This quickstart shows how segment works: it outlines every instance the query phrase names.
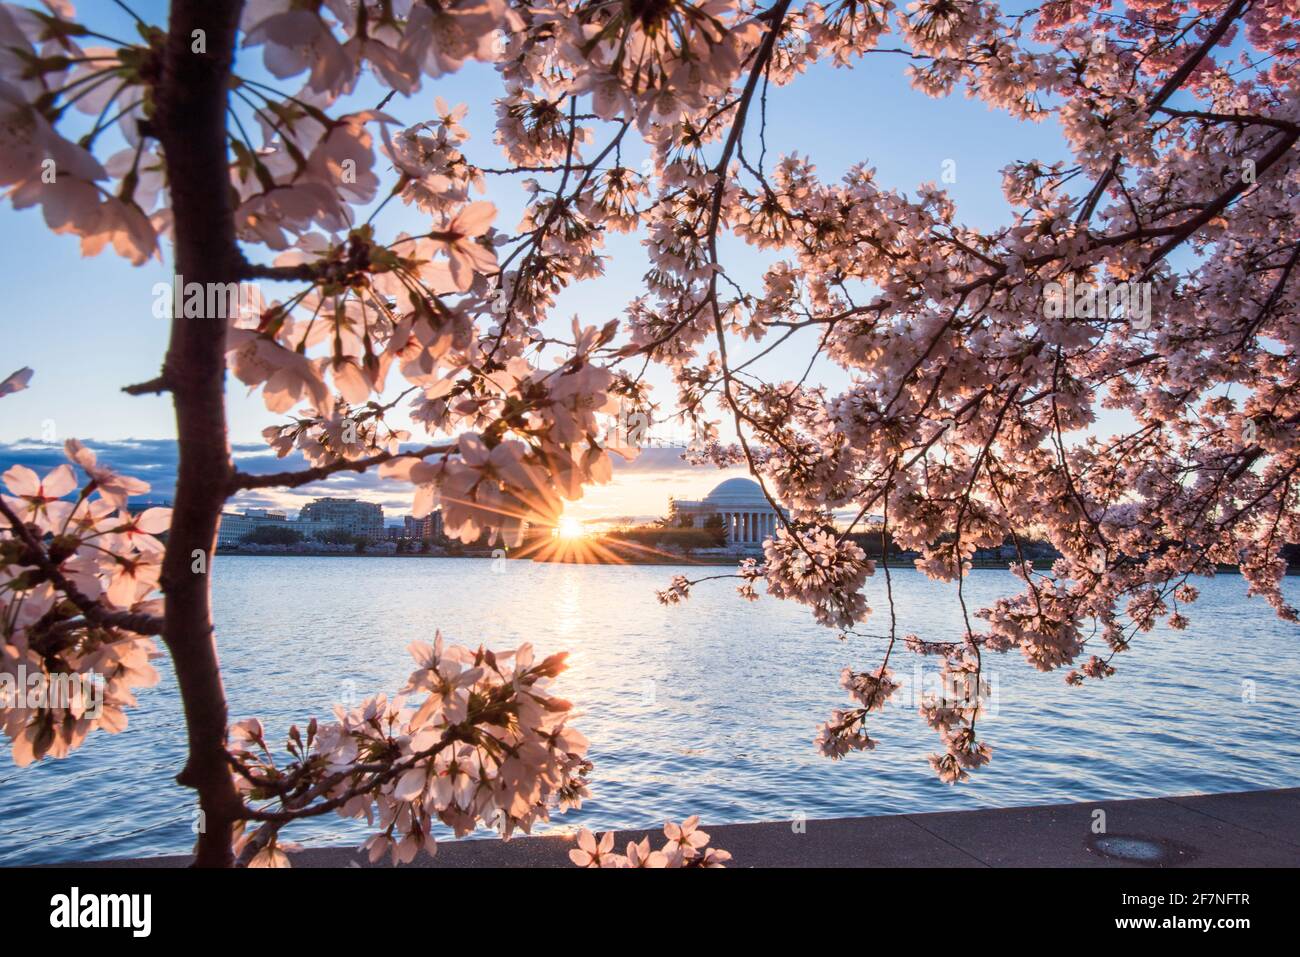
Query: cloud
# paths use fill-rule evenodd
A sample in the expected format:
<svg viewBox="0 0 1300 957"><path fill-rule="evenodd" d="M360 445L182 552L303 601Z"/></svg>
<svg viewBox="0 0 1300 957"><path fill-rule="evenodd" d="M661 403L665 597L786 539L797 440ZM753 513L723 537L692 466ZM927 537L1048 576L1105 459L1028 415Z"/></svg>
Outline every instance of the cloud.
<svg viewBox="0 0 1300 957"><path fill-rule="evenodd" d="M177 458L176 443L172 440L132 440L110 442L84 441L97 455L100 463L118 472L142 479L151 485L151 490L146 497L154 501L170 501L177 475ZM0 443L0 470L6 470L14 464L24 465L44 475L59 465L68 463L62 443L46 443L35 440L20 440L12 443Z"/></svg>
<svg viewBox="0 0 1300 957"><path fill-rule="evenodd" d="M83 442L96 453L100 462L118 472L142 479L152 486L145 498L154 501L171 501L178 471L178 446L174 440L138 439L98 441L88 439ZM377 477L345 473L325 483L317 483L294 490L256 490L242 493L232 501L232 508L268 507L297 509L310 500L319 496L362 497L381 502L393 489L392 483L381 483ZM43 443L32 439L0 444L0 470L19 463L43 474L68 461L61 443ZM249 443L232 446L232 454L238 468L251 474L306 468L309 463L297 452L279 460L265 445Z"/></svg>
<svg viewBox="0 0 1300 957"><path fill-rule="evenodd" d="M641 450L635 459L628 461L619 455L611 455L614 472L641 473L651 472L669 474L698 473L709 470L687 464L681 457L684 451L682 447L650 447Z"/></svg>

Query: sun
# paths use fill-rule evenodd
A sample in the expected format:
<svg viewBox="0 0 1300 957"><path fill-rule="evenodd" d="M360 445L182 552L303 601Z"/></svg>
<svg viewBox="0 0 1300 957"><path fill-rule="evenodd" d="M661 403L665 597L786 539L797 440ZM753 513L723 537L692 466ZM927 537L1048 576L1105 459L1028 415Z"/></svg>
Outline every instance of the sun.
<svg viewBox="0 0 1300 957"><path fill-rule="evenodd" d="M559 521L556 527L556 535L558 538L571 540L580 538L585 535L585 526L581 521L573 517L567 516L563 516Z"/></svg>

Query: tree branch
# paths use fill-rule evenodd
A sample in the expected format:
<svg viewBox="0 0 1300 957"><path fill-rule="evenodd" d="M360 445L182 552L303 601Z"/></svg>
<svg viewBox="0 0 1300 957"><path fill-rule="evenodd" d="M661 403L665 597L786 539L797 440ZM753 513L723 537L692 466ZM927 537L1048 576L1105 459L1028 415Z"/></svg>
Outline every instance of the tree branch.
<svg viewBox="0 0 1300 957"><path fill-rule="evenodd" d="M296 487L324 479L333 474L349 471L360 473L375 465L404 458L425 458L432 455L449 454L457 450L456 442L440 445L431 445L415 451L394 453L384 452L364 459L344 460L303 470L278 472L258 475L235 471L231 477L230 494L243 490L276 487Z"/></svg>
<svg viewBox="0 0 1300 957"><path fill-rule="evenodd" d="M121 391L130 395L137 396L151 394L159 394L169 391L170 386L164 373L155 378L147 381L123 387Z"/></svg>
<svg viewBox="0 0 1300 957"><path fill-rule="evenodd" d="M1186 80L1200 62L1222 38L1233 21L1241 15L1252 0L1235 0L1232 5L1215 25L1202 43L1167 80L1149 103L1147 109L1148 113L1158 110L1162 105ZM1090 191L1076 219L1077 224L1086 223L1091 217L1107 186L1117 173L1121 160L1120 154L1116 153L1113 158L1110 166Z"/></svg>
<svg viewBox="0 0 1300 957"><path fill-rule="evenodd" d="M1214 122L1235 123L1241 125L1259 125L1273 127L1288 132L1300 131L1300 125L1286 120L1253 114L1227 113L1175 109L1161 106L1157 108L1158 111L1180 118L1200 119Z"/></svg>
<svg viewBox="0 0 1300 957"><path fill-rule="evenodd" d="M1203 208L1201 212L1176 225L1166 241L1154 253L1141 274L1144 279L1160 261L1201 227L1212 220L1225 210L1229 204L1253 184L1241 179L1217 198ZM1287 153L1300 137L1300 126L1294 131L1282 136L1270 151L1256 164L1257 176L1261 176Z"/></svg>

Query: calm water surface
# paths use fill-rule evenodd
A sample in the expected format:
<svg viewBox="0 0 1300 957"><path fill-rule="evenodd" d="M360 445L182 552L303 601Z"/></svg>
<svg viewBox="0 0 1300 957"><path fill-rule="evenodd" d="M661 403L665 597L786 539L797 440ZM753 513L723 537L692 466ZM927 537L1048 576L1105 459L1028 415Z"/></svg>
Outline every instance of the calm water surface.
<svg viewBox="0 0 1300 957"><path fill-rule="evenodd" d="M698 586L689 603L673 608L658 606L653 593L680 569L662 566L571 566L467 559L222 556L217 563L215 602L223 667L233 717L261 716L278 742L291 721L329 715L331 702L399 688L412 666L403 648L439 628L452 640L503 648L531 640L542 654L568 649L571 666L554 687L581 711L574 723L592 740L593 797L580 812L558 817L551 828L644 826L697 812L710 823L892 813L1294 786L1300 773L1300 747L1294 733L1296 627L1279 621L1262 601L1244 598L1244 582L1234 574L1203 581L1187 632L1161 630L1140 638L1114 678L1071 690L1059 674L1034 673L1017 654L987 658L998 701L981 734L994 747L994 763L957 788L939 783L924 760L937 739L911 708L892 708L874 722L877 751L830 763L811 747L816 725L846 700L837 683L842 666L879 664L880 646L866 638L843 646L792 602L738 600L727 580ZM6 751L0 758L0 864L187 852L192 843L190 793L171 782L184 757L180 702L166 660L161 660L162 683L145 691L126 731L115 737L98 733L69 758L18 771ZM954 589L908 570L894 573L901 629L939 640L959 634ZM291 826L284 834L310 845L360 843L363 826L333 817ZM967 597L978 603L1017 589L1009 572L979 570L967 581ZM871 604L885 614L882 576L869 582ZM905 654L896 661L913 687L919 680ZM1300 578L1285 584L1291 602L1300 602ZM919 683L933 680L933 661L926 661Z"/></svg>

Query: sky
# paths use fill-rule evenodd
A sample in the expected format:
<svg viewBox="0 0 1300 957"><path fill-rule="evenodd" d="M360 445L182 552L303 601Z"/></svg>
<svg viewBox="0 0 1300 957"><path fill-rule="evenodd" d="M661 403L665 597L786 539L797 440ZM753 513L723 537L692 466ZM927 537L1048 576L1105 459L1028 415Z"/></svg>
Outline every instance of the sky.
<svg viewBox="0 0 1300 957"><path fill-rule="evenodd" d="M153 482L152 499L169 500L175 465L174 424L167 396L130 397L120 389L156 376L166 344L167 320L153 317L153 284L169 281L169 254L138 269L111 253L82 259L75 237L51 235L35 210L16 211L0 204L0 251L7 300L0 317L0 377L26 365L36 370L29 389L0 400L0 469L16 462L49 468L60 460L62 440L73 436L96 448L105 464ZM767 99L767 167L794 151L812 159L824 180L835 179L857 162L875 167L879 184L912 193L924 182L939 183L946 167L956 175L946 186L957 205L959 220L986 229L1008 219L999 169L1016 160L1056 161L1069 155L1054 118L1035 124L1020 122L960 94L936 101L910 89L904 74L905 58L884 53L868 56L851 71L820 65L786 88L772 88ZM652 448L628 465L615 458L614 480L568 507L581 520L641 519L666 514L669 495L696 499L736 471L686 466L673 448ZM385 109L406 124L430 118L434 96L469 105L467 153L479 166L505 165L492 139L495 116L491 98L501 88L492 69L472 64L457 74L430 82L406 102L397 98ZM613 237L607 276L564 292L551 320L566 326L575 314L588 326L621 317L648 264L637 237ZM241 469L251 471L293 468L293 461L278 461L261 445L260 430L281 420L232 376L227 386L231 441ZM409 510L409 492L375 477L350 475L288 493L245 493L232 508L272 505L292 509L319 495L358 496L383 503L390 520ZM801 375L812 339L759 362L754 371L779 379ZM491 182L488 196L501 210L496 226L509 231L517 223L523 197L516 184L498 181ZM423 217L394 202L377 219L380 237L426 226ZM759 276L765 261L734 242L722 249L731 274ZM126 37L131 29L124 15L107 3L95 5L94 24L106 33ZM235 70L265 80L257 49L241 52ZM366 79L347 106L374 106L383 91ZM652 373L657 400L670 410L674 392L667 374ZM162 2L135 3L144 18L160 22ZM623 162L634 166L645 153L630 147ZM848 381L836 369L823 378L832 386ZM278 85L288 93L297 87L290 81Z"/></svg>

